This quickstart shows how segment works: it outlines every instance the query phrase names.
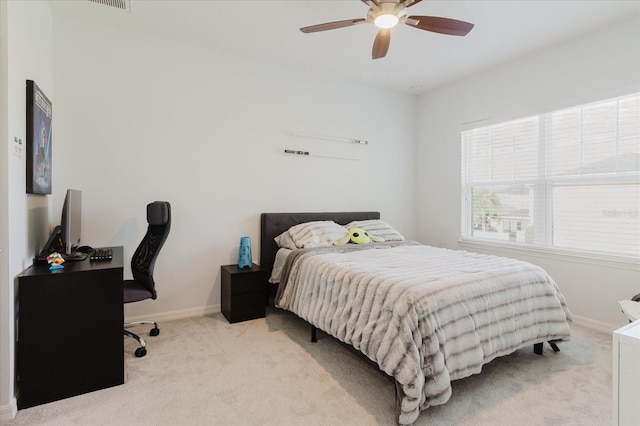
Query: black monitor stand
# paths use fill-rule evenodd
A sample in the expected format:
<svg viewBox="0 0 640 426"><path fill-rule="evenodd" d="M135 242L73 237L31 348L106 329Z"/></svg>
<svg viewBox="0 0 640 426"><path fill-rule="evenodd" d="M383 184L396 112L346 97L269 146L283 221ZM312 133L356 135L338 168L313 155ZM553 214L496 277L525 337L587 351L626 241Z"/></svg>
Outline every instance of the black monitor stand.
<svg viewBox="0 0 640 426"><path fill-rule="evenodd" d="M40 253L36 256L35 260L40 261L46 261L48 256L52 253L57 251L62 253L64 245L62 239L62 235L61 226L59 225L55 227Z"/></svg>

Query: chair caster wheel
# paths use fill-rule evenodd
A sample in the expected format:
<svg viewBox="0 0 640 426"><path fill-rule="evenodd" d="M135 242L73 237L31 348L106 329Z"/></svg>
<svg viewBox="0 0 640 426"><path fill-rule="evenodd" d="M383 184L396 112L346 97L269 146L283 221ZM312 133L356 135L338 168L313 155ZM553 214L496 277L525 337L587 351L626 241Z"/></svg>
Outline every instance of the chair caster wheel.
<svg viewBox="0 0 640 426"><path fill-rule="evenodd" d="M137 349L136 348L135 355L137 357L144 357L146 354L147 353L146 348L142 347Z"/></svg>
<svg viewBox="0 0 640 426"><path fill-rule="evenodd" d="M155 336L159 335L160 331L159 328L155 327L156 328L151 329L149 333L150 336Z"/></svg>

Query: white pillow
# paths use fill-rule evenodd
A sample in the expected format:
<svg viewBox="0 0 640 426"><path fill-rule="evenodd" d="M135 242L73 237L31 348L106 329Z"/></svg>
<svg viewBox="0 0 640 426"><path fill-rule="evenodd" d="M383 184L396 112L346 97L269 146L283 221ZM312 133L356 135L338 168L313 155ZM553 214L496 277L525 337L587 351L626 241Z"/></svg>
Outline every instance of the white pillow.
<svg viewBox="0 0 640 426"><path fill-rule="evenodd" d="M405 240L404 236L387 223L381 220L371 220L353 221L346 225L346 229L356 228L360 228L377 237L382 237L386 241L403 241Z"/></svg>
<svg viewBox="0 0 640 426"><path fill-rule="evenodd" d="M313 221L299 224L289 228L288 233L295 244L297 248L306 248L331 246L333 242L343 237L348 232L346 228L332 221Z"/></svg>
<svg viewBox="0 0 640 426"><path fill-rule="evenodd" d="M274 238L275 242L276 242L279 248L284 248L292 250L294 250L298 248L295 243L291 237L289 233L289 229L281 234Z"/></svg>

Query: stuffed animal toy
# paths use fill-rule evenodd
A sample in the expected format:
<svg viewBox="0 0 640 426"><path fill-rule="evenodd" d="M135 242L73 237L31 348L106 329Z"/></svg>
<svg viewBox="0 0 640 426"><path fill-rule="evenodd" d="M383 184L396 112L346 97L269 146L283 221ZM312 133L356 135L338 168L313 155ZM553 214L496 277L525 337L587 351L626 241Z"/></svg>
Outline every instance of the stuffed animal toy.
<svg viewBox="0 0 640 426"><path fill-rule="evenodd" d="M345 236L338 240L333 243L335 245L342 245L351 242L357 244L367 244L371 242L385 242L384 238L375 236L360 228L351 228Z"/></svg>

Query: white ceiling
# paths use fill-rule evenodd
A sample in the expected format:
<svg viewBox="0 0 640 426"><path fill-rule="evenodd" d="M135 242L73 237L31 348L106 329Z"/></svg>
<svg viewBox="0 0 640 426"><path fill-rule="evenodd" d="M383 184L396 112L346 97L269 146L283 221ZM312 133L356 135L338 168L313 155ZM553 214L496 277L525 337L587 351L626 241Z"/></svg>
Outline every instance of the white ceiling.
<svg viewBox="0 0 640 426"><path fill-rule="evenodd" d="M596 29L633 15L640 21L640 1L600 1L596 0L544 1L425 0L409 9L410 14L448 17L473 23L476 27L465 37L449 36L424 31L404 25L392 29L391 45L386 58L371 60L371 50L376 31L373 25L365 24L328 31L306 34L299 31L299 27L346 19L365 18L368 7L359 0L130 0L130 11L126 12L86 0L52 1L54 10L136 31L148 32L228 51L281 65L341 78L354 79L408 93L420 93L494 65L572 38L583 36Z"/></svg>

